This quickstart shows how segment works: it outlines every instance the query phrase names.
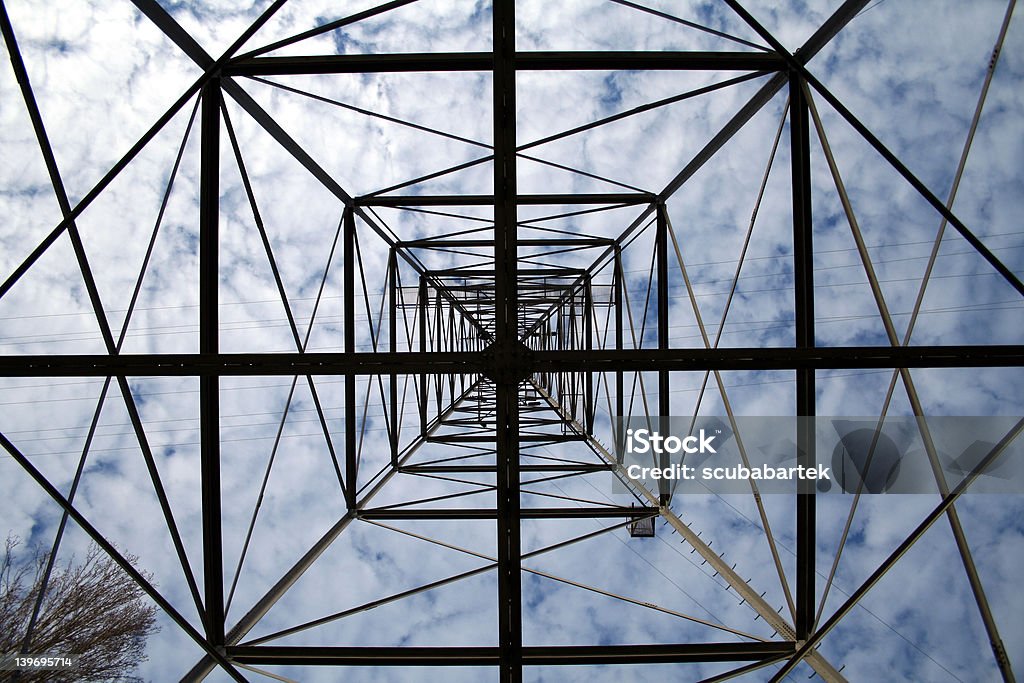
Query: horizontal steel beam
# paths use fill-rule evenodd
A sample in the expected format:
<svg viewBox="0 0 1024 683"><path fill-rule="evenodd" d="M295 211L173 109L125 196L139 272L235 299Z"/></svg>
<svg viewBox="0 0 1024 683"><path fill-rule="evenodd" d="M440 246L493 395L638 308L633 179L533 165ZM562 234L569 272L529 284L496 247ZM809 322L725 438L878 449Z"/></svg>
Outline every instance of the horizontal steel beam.
<svg viewBox="0 0 1024 683"><path fill-rule="evenodd" d="M586 274L586 270L579 268L557 267L546 267L542 268L523 268L519 270L520 281L533 277L550 279L556 277L582 276ZM493 280L495 273L494 269L478 269L457 267L453 268L424 271L425 275L439 276L475 277ZM487 282L488 289L493 293L493 282ZM565 285L572 284L567 279ZM454 284L449 285L445 286L458 287Z"/></svg>
<svg viewBox="0 0 1024 683"><path fill-rule="evenodd" d="M411 465L399 468L399 472L410 473L484 473L496 471L496 465ZM567 464L523 464L519 467L521 472L593 472L614 470L616 466L608 464Z"/></svg>
<svg viewBox="0 0 1024 683"><path fill-rule="evenodd" d="M338 352L310 354L291 353L279 354L124 354L116 356L93 355L37 356L0 356L0 376L139 376L194 376L217 375L238 376L293 375L342 375L352 372L363 375L398 373L402 374L433 373L471 374L483 366L480 352L440 352L360 353L346 354Z"/></svg>
<svg viewBox="0 0 1024 683"><path fill-rule="evenodd" d="M444 435L430 436L426 440L431 443L446 443L450 444L473 443L495 443L497 436L493 433L475 435L471 434ZM544 443L578 441L586 440L583 436L575 434L519 434L519 443Z"/></svg>
<svg viewBox="0 0 1024 683"><path fill-rule="evenodd" d="M565 372L648 371L826 369L954 367L1010 367L1024 364L1024 347L1008 345L983 345L979 346L865 347L670 349L648 349L585 351L535 351L533 361L534 372Z"/></svg>
<svg viewBox="0 0 1024 683"><path fill-rule="evenodd" d="M263 76L286 75L365 73L410 72L457 72L490 71L493 65L492 52L464 52L456 53L358 54L281 56L249 58L231 62L222 69L225 76Z"/></svg>
<svg viewBox="0 0 1024 683"><path fill-rule="evenodd" d="M376 509L363 509L356 513L359 518L370 520L437 520L496 519L498 514L497 509L479 508L398 508ZM657 515L660 508L650 507L593 506L589 507L554 508L522 508L520 514L523 519L581 518L633 518Z"/></svg>
<svg viewBox="0 0 1024 683"><path fill-rule="evenodd" d="M730 51L585 51L539 52L516 52L515 65L517 70L701 70L727 71L775 71L785 68L785 60L774 52Z"/></svg>
<svg viewBox="0 0 1024 683"><path fill-rule="evenodd" d="M554 646L523 646L522 651L523 663L527 665L574 665L757 661L792 655L795 651L795 642L774 642L702 643L584 646L576 645ZM294 664L372 666L492 666L498 663L499 647L326 647L304 646L233 646L226 649L227 656L233 661L249 664Z"/></svg>
<svg viewBox="0 0 1024 683"><path fill-rule="evenodd" d="M342 375L350 372L358 375L405 374L479 374L494 364L480 351L458 351L454 352L306 353L180 354L69 355L0 356L0 377L129 376L249 376ZM653 349L568 351L534 351L529 364L533 372L565 372L737 370L878 368L967 367L1011 367L1024 365L1024 347L1008 345L982 345L978 346L862 347L795 348Z"/></svg>
<svg viewBox="0 0 1024 683"><path fill-rule="evenodd" d="M785 61L773 52L711 51L567 51L557 52L539 51L535 52L516 52L513 58L515 69L520 71L539 70L698 70L733 71L776 71L785 68ZM494 67L493 52L465 52L457 53L360 54L258 57L235 61L223 66L222 73L226 76L250 76L397 72L468 72L491 71Z"/></svg>
<svg viewBox="0 0 1024 683"><path fill-rule="evenodd" d="M456 247L488 247L493 248L494 243L493 239L460 239L456 238L448 239L435 237L412 240L402 240L395 242L395 247L451 248ZM516 245L521 246L604 246L612 245L617 241L612 238L583 236L576 238L516 239Z"/></svg>
<svg viewBox="0 0 1024 683"><path fill-rule="evenodd" d="M634 192L632 193L597 193L549 194L524 194L516 196L516 204L521 205L552 206L562 205L647 204L655 201L655 194ZM494 206L494 195L468 195L388 195L356 198L356 204L360 206L375 207L427 206Z"/></svg>

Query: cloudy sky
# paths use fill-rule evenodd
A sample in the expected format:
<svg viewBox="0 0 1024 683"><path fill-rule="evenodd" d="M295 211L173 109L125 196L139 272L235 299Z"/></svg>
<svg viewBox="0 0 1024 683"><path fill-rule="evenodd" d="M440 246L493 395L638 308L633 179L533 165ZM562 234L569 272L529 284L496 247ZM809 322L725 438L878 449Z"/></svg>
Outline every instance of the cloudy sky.
<svg viewBox="0 0 1024 683"><path fill-rule="evenodd" d="M136 405L195 578L202 586L198 379L131 377L129 398L100 378L0 378L0 430L63 492L70 486L95 414L99 417L75 505L108 538L138 561L176 610L201 627L126 406ZM220 175L220 349L225 352L279 352L342 350L343 267L336 241L344 204L291 157L235 99L225 106L267 237L262 240L226 127L222 127ZM253 377L221 380L224 582L233 593L226 621L232 626L346 510L330 450L344 460L343 378ZM1007 5L1003 2L875 0L809 63L809 70L938 196L947 199ZM203 72L130 2L11 0L5 3L71 205L76 205ZM666 202L701 320L721 346L791 346L794 342L789 126L774 157L771 149L788 105L784 88ZM489 72L235 78L350 196L363 196L488 156L492 132ZM124 353L198 352L199 123L192 97L87 207L77 222L107 319ZM620 529L524 562L523 586L524 645L731 641L773 637L773 630L660 521L656 539L631 539ZM823 642L819 651L851 680L995 681L1000 678L949 527L942 518ZM520 193L660 192L769 77L757 77L533 147L517 160ZM496 552L493 522L353 522L246 638L251 640L487 564ZM906 333L942 217L821 98L814 100L900 340ZM753 50L764 41L723 3L640 0L636 3L734 36L740 43L610 0L524 1L517 3L517 50ZM1024 176L1019 163L1024 154L1024 28L1012 20L953 206L954 212L1018 278L1024 274ZM496 578L493 571L270 641L282 645L491 645L497 633ZM522 72L517 79L517 143L521 145L743 74L703 72ZM947 227L910 339L917 344L1016 344L1024 324L1020 295L960 236ZM68 235L62 235L0 299L0 354L105 353L103 339ZM887 345L886 332L821 147L812 130L817 345ZM62 219L14 71L6 59L0 71L0 278L7 278ZM422 0L266 54L299 55L490 50L491 5L473 0ZM1024 555L1024 504L1019 496L967 496L957 508L1012 664L1024 667L1024 598L1016 588ZM490 237L490 207L447 207L428 212L383 207L357 225L362 266L357 275L357 349L387 348L386 245L374 229L409 240L476 229ZM752 496L675 498L673 509L775 606L786 601ZM822 618L826 619L938 502L938 494L861 498ZM915 370L913 381L928 415L1021 415L1020 369ZM50 546L61 511L6 454L0 461L0 531ZM268 5L216 1L160 3L214 58L222 55ZM568 233L616 238L643 212L634 205L564 217L581 206L521 207L520 237ZM883 408L892 371L819 371L818 415L878 415ZM649 293L654 231L646 228L622 252L632 322L625 345L656 346L655 297ZM240 50L245 53L377 5L370 1L289 0ZM731 407L739 415L793 414L793 372L722 372ZM467 474L463 483L401 474L375 496L373 506L480 490L434 506L493 506L492 477ZM748 1L743 5L790 50L798 49L841 3ZM526 668L530 681L700 679L731 668L712 665ZM388 462L385 404L377 379L362 378L357 390L362 487ZM202 651L163 616L141 671L149 680L175 680L197 661ZM527 485L523 506L616 502L606 473ZM847 497L822 497L818 506L818 590L821 595L851 505ZM673 253L669 282L672 347L704 347L693 304ZM713 377L699 404L702 372L671 374L673 415L724 415L724 402ZM494 169L487 160L395 192L405 194L490 194ZM608 527L618 520L524 521L523 553ZM494 669L350 669L344 675L360 681L491 680ZM790 586L795 580L793 498L769 495L764 504ZM413 255L430 269L488 263L488 250L417 251ZM627 375L626 402L636 415L657 404L657 377ZM597 377L597 439L610 444L615 383ZM403 447L419 430L413 378L401 377ZM524 447L524 460L596 458L579 444ZM533 264L586 268L600 250L531 254ZM485 463L492 453L428 443L413 462L459 456ZM419 331L410 308L398 309L398 349L418 349ZM71 524L59 556L83 555L89 538ZM295 680L337 680L338 672L265 667ZM594 345L613 344L615 326L597 309ZM658 611L567 584L554 576L660 606ZM889 413L912 414L904 384L897 383ZM403 299L415 303L417 273L402 264ZM755 206L757 210L734 296L729 296ZM607 265L594 275L599 300L613 277ZM679 617L680 613L726 627L728 632ZM740 680L767 680L762 670ZM812 674L803 664L790 679Z"/></svg>

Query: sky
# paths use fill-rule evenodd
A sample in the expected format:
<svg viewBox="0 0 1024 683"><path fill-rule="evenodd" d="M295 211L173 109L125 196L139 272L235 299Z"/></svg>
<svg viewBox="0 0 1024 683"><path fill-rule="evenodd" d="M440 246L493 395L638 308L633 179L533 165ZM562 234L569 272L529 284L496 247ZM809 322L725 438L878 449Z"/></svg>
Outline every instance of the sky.
<svg viewBox="0 0 1024 683"><path fill-rule="evenodd" d="M202 586L198 379L130 377L128 398L115 381L100 402L103 378L0 378L0 429L56 487L68 491L95 413L99 417L75 505L121 551L132 554L177 611L200 625L126 405L136 406L192 570ZM784 88L666 202L680 250L669 257L670 346L703 348L697 314L720 346L793 346L794 330L789 130ZM343 350L341 201L295 161L234 99L224 100L265 234L262 239L225 123L220 145L220 348L223 353ZM344 453L344 378L267 377L221 379L221 448L225 587L235 585L227 618L230 627L346 510L330 450ZM879 2L869 5L807 65L810 71L942 201L947 200L1007 5L1000 1ZM129 2L5 2L69 200L74 207L193 82L202 71ZM362 196L489 155L492 119L489 72L235 78L236 82L352 196ZM198 352L199 123L192 97L83 211L77 223L107 318L125 353ZM999 681L999 677L948 523L942 518L822 643L819 651L850 680ZM760 76L531 148L516 163L520 193L660 192L769 77ZM412 533L490 557L497 551L490 521L352 523L246 637L257 638L489 563L478 556L408 535ZM773 631L660 520L656 539L631 539L621 528L525 562L523 566L767 639ZM816 92L814 101L899 339L906 332L942 217ZM955 213L1018 278L1024 273L1023 29L1011 21L953 206ZM496 578L492 571L268 642L283 645L490 645L497 636ZM523 575L523 644L610 644L733 641L737 635L529 572ZM520 146L741 74L707 72L520 72L515 125ZM1019 344L1024 314L1019 294L951 227L947 226L911 337L913 344ZM816 345L887 345L887 336L818 136L811 130ZM69 237L63 234L0 300L0 353L7 355L106 353ZM610 0L549 3L529 0L516 3L517 50L750 50L755 49ZM5 280L62 218L13 70L6 58L0 72L0 275ZM422 0L267 54L271 56L490 50L491 5L473 0ZM433 213L386 207L357 222L361 264L357 273L356 350L388 348L387 316L398 315L398 350L419 348L411 308L390 309L383 297L389 251L379 232L415 239L474 229L489 237L491 208L447 207ZM1019 495L962 498L957 508L1011 662L1024 667L1024 599L1016 588L1024 555L1024 505ZM672 509L775 605L785 602L753 496L685 496ZM863 497L822 615L826 620L939 501L937 494ZM927 415L1021 415L1020 368L913 370L914 385ZM61 511L10 456L0 457L0 531L48 547ZM266 7L225 1L160 3L207 52L218 58ZM817 414L879 416L893 373L888 370L817 372ZM624 323L626 346L656 347L655 296L648 293L655 231L645 228L621 251L632 324ZM542 237L551 231L617 238L644 210L635 206L557 217L581 207L520 207L520 238ZM730 406L739 415L792 415L796 397L792 371L721 372ZM288 1L241 49L243 53L374 6L373 2ZM526 667L529 681L701 679L730 667L707 664L616 667ZM372 499L376 507L479 489L480 493L424 506L492 506L488 475L467 475L473 484L399 474ZM840 2L742 3L789 51L798 49ZM385 411L376 377L357 385L361 487L388 461ZM175 680L200 658L201 650L163 614L140 671L149 680ZM524 507L612 501L610 475L600 473L525 486ZM723 3L642 0L639 4L759 44L764 41ZM822 497L818 503L817 560L820 598L850 507L847 497ZM713 377L698 405L703 372L673 372L671 414L724 415L726 405ZM490 681L495 669L349 668L346 681ZM493 169L487 161L396 191L407 194L491 194ZM523 521L524 554L617 523L617 519ZM793 498L767 495L764 505L791 587L795 579ZM430 269L489 264L488 249L409 250ZM609 445L615 386L597 375L596 439ZM532 253L535 264L586 268L601 255L593 249ZM626 374L627 406L657 405L657 376ZM524 459L596 459L581 443L524 447ZM413 378L401 377L403 447L418 431ZM469 454L479 463L494 455L428 443L412 462ZM71 524L58 557L83 556L90 539ZM264 667L294 680L336 680L338 671ZM613 344L615 323L598 307L594 345ZM913 414L904 384L896 383L889 414ZM416 300L416 273L402 263L403 301ZM613 271L607 264L595 274L595 291L606 298ZM750 231L734 297L728 296ZM767 680L762 670L738 680ZM803 663L791 680L812 674Z"/></svg>

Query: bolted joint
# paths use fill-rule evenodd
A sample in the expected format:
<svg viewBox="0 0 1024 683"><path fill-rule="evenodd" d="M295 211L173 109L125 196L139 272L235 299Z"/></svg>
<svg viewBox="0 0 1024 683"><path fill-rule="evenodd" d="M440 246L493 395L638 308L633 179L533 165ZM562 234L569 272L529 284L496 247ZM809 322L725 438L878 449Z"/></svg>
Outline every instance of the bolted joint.
<svg viewBox="0 0 1024 683"><path fill-rule="evenodd" d="M494 342L482 351L484 366L483 375L497 384L516 384L531 377L534 373L534 352L521 341L517 340L513 342Z"/></svg>

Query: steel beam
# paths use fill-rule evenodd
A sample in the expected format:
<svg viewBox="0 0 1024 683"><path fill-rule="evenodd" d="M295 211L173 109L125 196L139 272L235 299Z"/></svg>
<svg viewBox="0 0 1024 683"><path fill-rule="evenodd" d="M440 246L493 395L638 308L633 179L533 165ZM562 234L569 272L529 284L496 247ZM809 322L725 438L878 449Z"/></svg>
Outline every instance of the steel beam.
<svg viewBox="0 0 1024 683"><path fill-rule="evenodd" d="M592 282L592 278L587 276L583 292L583 313L584 317L583 332L583 342L584 350L591 352L594 347L594 313L595 309ZM588 372L584 376L584 406L585 426L588 433L594 433L596 414L594 375Z"/></svg>
<svg viewBox="0 0 1024 683"><path fill-rule="evenodd" d="M794 642L729 642L725 643L698 643L583 646L526 646L522 648L523 665L539 666L721 662L726 661L756 661L794 654L796 647ZM343 666L495 666L500 664L500 649L493 647L330 647L299 646L235 646L227 649L227 656L240 663L272 665L303 664Z"/></svg>
<svg viewBox="0 0 1024 683"><path fill-rule="evenodd" d="M654 349L536 350L531 361L533 372L638 372L712 370L783 370L801 368L827 369L1016 367L1024 365L1024 348L1012 345L975 345L965 346L878 347L872 346L819 347L810 349L749 347L709 349L700 348ZM457 351L453 352L344 353L216 354L149 354L38 356L0 356L0 377L137 376L255 376L290 375L339 376L351 372L360 375L415 374L419 372L473 374L487 369L489 365L481 351Z"/></svg>
<svg viewBox="0 0 1024 683"><path fill-rule="evenodd" d="M576 70L696 70L731 71L773 71L785 68L783 59L771 52L728 51L579 51L575 52L517 52L515 56L517 68L522 71L541 70L571 71Z"/></svg>
<svg viewBox="0 0 1024 683"><path fill-rule="evenodd" d="M615 350L621 353L624 349L624 296L624 278L621 253L621 247L617 244L614 250L614 267L613 271L614 287L615 341ZM621 368L614 369L616 398L615 405L615 417L621 417L625 416L624 374ZM619 446L618 452L623 452L624 440L624 433L616 433L616 441Z"/></svg>
<svg viewBox="0 0 1024 683"><path fill-rule="evenodd" d="M223 73L227 76L249 76L405 72L475 72L499 69L501 57L489 52L449 53L358 54L263 57L239 59L224 66ZM584 51L580 52L516 52L507 54L521 71L624 70L704 70L727 71L775 71L785 67L785 62L772 52L682 51Z"/></svg>
<svg viewBox="0 0 1024 683"><path fill-rule="evenodd" d="M470 434L462 434L440 435L427 437L428 442L455 444L467 444L496 443L497 437L492 433L483 433L478 435ZM581 439L577 436L570 436L559 434L532 434L520 433L519 438L519 443L550 443L566 441L577 441Z"/></svg>
<svg viewBox="0 0 1024 683"><path fill-rule="evenodd" d="M518 205L556 206L561 205L633 205L650 203L654 198L653 194L634 192L636 193L605 193L545 194L534 194L516 195L515 200ZM456 206L494 206L496 199L494 195L468 195L388 195L356 198L359 206L375 207Z"/></svg>
<svg viewBox="0 0 1024 683"><path fill-rule="evenodd" d="M397 257L393 248L389 251L388 270L388 296L389 310L388 314L389 330L389 351L394 354L398 352L398 266ZM392 371L389 376L389 405L391 425L389 439L391 463L393 468L398 466L400 427L401 421L399 417L398 396L398 375Z"/></svg>
<svg viewBox="0 0 1024 683"><path fill-rule="evenodd" d="M441 520L500 519L505 511L495 508L403 508L363 509L356 514L358 518L369 520ZM660 510L655 507L643 507L594 506L588 507L553 508L521 508L518 512L519 519L587 519L610 518L632 518L656 515Z"/></svg>
<svg viewBox="0 0 1024 683"><path fill-rule="evenodd" d="M629 372L657 371L728 370L779 370L801 368L818 369L920 367L950 368L955 367L1018 367L1024 359L1024 348L1011 346L982 346L939 347L931 346L894 348L853 346L847 347L787 348L675 348L663 351L655 349L597 350L590 352L572 350L560 351L539 351L534 354L533 367L535 372L611 371L620 369Z"/></svg>
<svg viewBox="0 0 1024 683"><path fill-rule="evenodd" d="M353 207L346 207L343 216L343 281L344 349L347 355L355 353L355 273L357 266L355 250L355 216ZM356 506L357 471L356 467L357 433L356 404L356 374L350 371L345 374L344 388L345 442L345 495L348 508L352 511Z"/></svg>
<svg viewBox="0 0 1024 683"><path fill-rule="evenodd" d="M599 464L567 463L565 464L523 464L519 467L521 472L588 472L607 471L615 468L606 464ZM402 466L401 471L411 473L465 473L496 472L496 466L492 465L414 465Z"/></svg>
<svg viewBox="0 0 1024 683"><path fill-rule="evenodd" d="M656 208L655 251L656 255L657 347L662 352L669 350L669 330L668 231L667 207L663 202L658 202ZM670 399L670 372L662 368L658 373L658 401L659 429L664 433L668 433L667 417L671 414ZM671 488L668 480L662 479L658 481L660 506L669 505ZM666 469L669 465L669 455L666 450L659 455L659 467Z"/></svg>
<svg viewBox="0 0 1024 683"><path fill-rule="evenodd" d="M493 240L487 239L471 239L445 238L441 236L412 240L400 240L395 243L395 247L416 248L432 248L445 249L469 247L486 248L493 248ZM577 238L559 238L517 239L517 245L530 247L545 246L568 246L573 247L584 246L591 247L615 245L615 239L586 236L581 236Z"/></svg>
<svg viewBox="0 0 1024 683"><path fill-rule="evenodd" d="M498 352L494 354L495 367L502 362L500 358L512 352L518 343L518 291L516 110L515 0L493 0L492 5L492 33L493 55L492 92L494 171L494 242L495 344ZM501 683L517 683L522 680L522 640L519 423L518 402L518 379L507 373L495 372L495 412L496 504L499 678Z"/></svg>
<svg viewBox="0 0 1024 683"><path fill-rule="evenodd" d="M813 260L809 127L808 106L799 76L790 74L791 181L792 189L794 299L796 348L806 350L815 348ZM796 604L795 627L797 640L805 640L813 630L815 614L815 502L814 481L803 480L796 498ZM796 416L815 416L815 369L799 367L796 371ZM798 462L803 466L812 466L815 461L815 438L811 421L800 420L796 437Z"/></svg>
<svg viewBox="0 0 1024 683"><path fill-rule="evenodd" d="M213 79L202 89L199 228L199 336L200 354L208 357L219 354L219 175L221 90L219 79ZM203 541L205 625L207 638L213 647L223 647L225 635L224 624L223 562L221 512L219 395L219 375L200 376L200 459Z"/></svg>

